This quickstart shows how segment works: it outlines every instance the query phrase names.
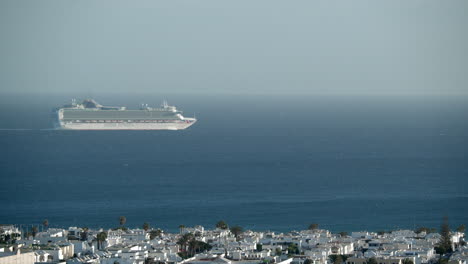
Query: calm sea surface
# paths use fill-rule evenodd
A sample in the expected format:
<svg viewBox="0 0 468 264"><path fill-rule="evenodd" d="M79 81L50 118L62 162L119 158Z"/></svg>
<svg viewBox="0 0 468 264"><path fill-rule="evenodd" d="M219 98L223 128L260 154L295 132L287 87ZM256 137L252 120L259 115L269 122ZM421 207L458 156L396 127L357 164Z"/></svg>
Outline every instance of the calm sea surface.
<svg viewBox="0 0 468 264"><path fill-rule="evenodd" d="M283 231L306 228L311 222L334 231L376 230L425 226L438 227L443 216L448 216L452 227L468 221L468 98L444 97L375 97L231 95L199 96L177 95L151 96L99 95L94 98L104 105L123 105L134 109L142 102L158 105L164 98L181 108L186 116L196 116L200 121L185 131L51 131L50 109L68 102L72 95L37 96L9 95L0 98L0 223L36 224L47 218L52 226L114 227L118 225L118 216L127 216L127 226L136 227L145 222L174 232L181 223L187 226L200 224L211 228L219 220L253 229Z"/></svg>

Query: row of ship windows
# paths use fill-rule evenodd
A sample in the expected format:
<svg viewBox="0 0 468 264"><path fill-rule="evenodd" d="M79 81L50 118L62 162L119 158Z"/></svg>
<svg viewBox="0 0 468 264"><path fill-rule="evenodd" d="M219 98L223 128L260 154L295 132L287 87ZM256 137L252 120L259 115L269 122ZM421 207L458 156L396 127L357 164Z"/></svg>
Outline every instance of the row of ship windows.
<svg viewBox="0 0 468 264"><path fill-rule="evenodd" d="M169 123L176 122L176 120L73 120L70 122L77 123Z"/></svg>

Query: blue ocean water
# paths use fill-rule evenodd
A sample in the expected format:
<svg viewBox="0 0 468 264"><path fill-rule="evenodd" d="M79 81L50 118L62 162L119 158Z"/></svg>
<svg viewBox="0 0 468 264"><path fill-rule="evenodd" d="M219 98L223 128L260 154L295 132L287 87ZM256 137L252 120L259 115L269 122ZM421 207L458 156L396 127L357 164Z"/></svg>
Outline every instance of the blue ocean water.
<svg viewBox="0 0 468 264"><path fill-rule="evenodd" d="M439 227L443 216L448 216L451 225L468 224L468 99L456 97L416 97L260 95L98 95L94 98L104 105L124 105L132 109L143 102L155 105L165 99L181 108L186 116L196 115L199 120L195 125L183 131L51 131L50 110L67 102L74 95L24 95L6 94L0 100L0 223L36 224L47 218L52 226L114 227L118 225L118 216L125 215L129 227L141 226L143 222L171 231L177 230L180 223L189 226L200 224L210 228L219 220L251 229L283 231L306 228L310 223L319 223L321 227L336 231L377 230L423 226Z"/></svg>

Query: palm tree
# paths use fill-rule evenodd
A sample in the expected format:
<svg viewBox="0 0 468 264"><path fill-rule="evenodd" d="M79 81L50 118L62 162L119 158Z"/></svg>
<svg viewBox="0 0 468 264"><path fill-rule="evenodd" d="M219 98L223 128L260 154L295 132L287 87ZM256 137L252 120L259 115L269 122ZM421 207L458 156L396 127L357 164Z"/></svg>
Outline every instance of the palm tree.
<svg viewBox="0 0 468 264"><path fill-rule="evenodd" d="M179 225L180 233L181 234L182 234L185 228L185 225Z"/></svg>
<svg viewBox="0 0 468 264"><path fill-rule="evenodd" d="M146 231L147 231L151 228L150 227L149 223L145 222L143 225L143 229Z"/></svg>
<svg viewBox="0 0 468 264"><path fill-rule="evenodd" d="M287 252L288 250L288 256L290 257L294 255L300 254L300 249L299 251L298 245L297 245L294 243L290 243L288 246Z"/></svg>
<svg viewBox="0 0 468 264"><path fill-rule="evenodd" d="M348 236L348 232L342 231L344 232L341 232L339 233L341 237L347 237Z"/></svg>
<svg viewBox="0 0 468 264"><path fill-rule="evenodd" d="M121 226L125 225L126 221L126 217L124 216L120 216L119 219L120 226Z"/></svg>
<svg viewBox="0 0 468 264"><path fill-rule="evenodd" d="M162 233L162 230L160 229L156 229L158 230L151 230L150 233L150 240L152 240L157 237L159 236L160 237Z"/></svg>
<svg viewBox="0 0 468 264"><path fill-rule="evenodd" d="M243 232L243 228L239 226L234 226L230 229L231 233L233 233L236 238L237 239L238 239L240 234Z"/></svg>
<svg viewBox="0 0 468 264"><path fill-rule="evenodd" d="M35 237L38 232L38 227L37 226L33 226L31 230L31 232L34 239Z"/></svg>
<svg viewBox="0 0 468 264"><path fill-rule="evenodd" d="M450 232L451 232L450 229L448 221L448 217L444 217L443 222L441 225L440 233L441 237L437 245L436 250L441 255L452 252L452 244Z"/></svg>
<svg viewBox="0 0 468 264"><path fill-rule="evenodd" d="M216 228L217 228L225 230L228 229L228 226L226 222L222 220L221 219L218 223L217 221Z"/></svg>
<svg viewBox="0 0 468 264"><path fill-rule="evenodd" d="M319 225L315 223L311 224L310 224L308 228L310 230L314 230L318 229Z"/></svg>
<svg viewBox="0 0 468 264"><path fill-rule="evenodd" d="M336 264L340 264L344 261L341 255L329 255L329 259L330 259L332 263Z"/></svg>
<svg viewBox="0 0 468 264"><path fill-rule="evenodd" d="M97 236L98 245L98 249L101 249L102 248L102 244L107 238L107 233L105 232L100 232Z"/></svg>
<svg viewBox="0 0 468 264"><path fill-rule="evenodd" d="M370 257L366 263L369 264L377 264L378 263L375 257L371 257L371 259Z"/></svg>
<svg viewBox="0 0 468 264"><path fill-rule="evenodd" d="M193 236L193 234L191 233L187 233L183 235L182 235L177 242L181 247L183 251L187 251L187 246L188 242L192 240Z"/></svg>
<svg viewBox="0 0 468 264"><path fill-rule="evenodd" d="M194 236L188 243L188 247L190 252L190 256L193 256L195 254L195 250L198 244L198 242L195 238Z"/></svg>
<svg viewBox="0 0 468 264"><path fill-rule="evenodd" d="M90 230L86 227L84 227L83 229L82 227L82 232L80 234L81 241L87 241L88 239L88 230Z"/></svg>
<svg viewBox="0 0 468 264"><path fill-rule="evenodd" d="M276 248L275 251L275 255L277 256L281 256L282 254L282 250L280 248Z"/></svg>
<svg viewBox="0 0 468 264"><path fill-rule="evenodd" d="M403 264L414 264L412 260L408 258L406 258L403 260Z"/></svg>
<svg viewBox="0 0 468 264"><path fill-rule="evenodd" d="M43 224L44 228L47 229L49 225L49 221L46 219L45 219L42 224Z"/></svg>

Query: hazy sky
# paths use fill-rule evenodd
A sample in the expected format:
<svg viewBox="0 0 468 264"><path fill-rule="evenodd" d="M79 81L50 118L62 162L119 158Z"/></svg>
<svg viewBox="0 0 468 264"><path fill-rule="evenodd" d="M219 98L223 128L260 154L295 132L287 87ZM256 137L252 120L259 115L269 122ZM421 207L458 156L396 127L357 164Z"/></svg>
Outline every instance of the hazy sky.
<svg viewBox="0 0 468 264"><path fill-rule="evenodd" d="M464 0L380 0L267 1L197 1L193 0L179 1L65 1L35 1L1 0L0 5L0 91L90 93L112 92L173 93L197 92L202 93L344 93L464 93L468 91L468 1Z"/></svg>

